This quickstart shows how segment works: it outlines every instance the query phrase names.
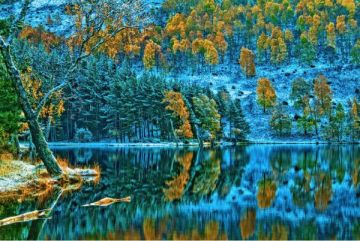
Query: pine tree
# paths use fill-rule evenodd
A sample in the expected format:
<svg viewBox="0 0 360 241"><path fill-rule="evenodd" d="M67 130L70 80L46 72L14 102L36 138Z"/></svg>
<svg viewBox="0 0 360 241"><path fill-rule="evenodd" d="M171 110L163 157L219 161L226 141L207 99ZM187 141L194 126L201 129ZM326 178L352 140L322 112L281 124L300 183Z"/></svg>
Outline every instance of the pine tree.
<svg viewBox="0 0 360 241"><path fill-rule="evenodd" d="M297 119L297 125L299 130L303 131L304 135L306 135L310 132L311 132L313 125L313 119L310 115L310 107L309 98L311 91L311 87L310 85L305 79L301 78L296 78L292 83L292 87L291 91L290 98L294 103L294 107L302 111L302 115Z"/></svg>
<svg viewBox="0 0 360 241"><path fill-rule="evenodd" d="M283 136L290 135L291 133L292 126L292 122L290 117L286 112L285 114L284 109L279 106L278 106L273 110L271 118L270 123L271 128L279 135Z"/></svg>
<svg viewBox="0 0 360 241"><path fill-rule="evenodd" d="M307 97L310 95L311 87L310 85L305 79L301 78L296 78L292 83L292 87L290 97L290 101L291 99L294 103L294 107L298 109L304 110L305 106L306 108L305 97Z"/></svg>
<svg viewBox="0 0 360 241"><path fill-rule="evenodd" d="M250 131L250 128L246 120L242 110L241 103L240 99L236 99L230 101L227 115L230 127L230 138L232 138L236 141L242 140L246 140L246 138Z"/></svg>
<svg viewBox="0 0 360 241"><path fill-rule="evenodd" d="M360 40L357 40L356 44L355 44L351 50L350 56L351 54L351 60L354 64L359 65L360 65Z"/></svg>
<svg viewBox="0 0 360 241"><path fill-rule="evenodd" d="M0 53L0 97L1 95L0 102L0 150L8 150L10 146L8 145L12 136L17 140L17 133L20 126L21 116L20 106L18 102L17 96L12 83L9 79L7 72L2 59L2 55ZM11 144L16 144L15 142Z"/></svg>
<svg viewBox="0 0 360 241"><path fill-rule="evenodd" d="M327 126L326 125L323 132L325 140L332 140L341 141L343 136L344 131L345 113L344 109L341 103L339 103L336 108L336 112L334 115L330 115L329 120L329 122Z"/></svg>
<svg viewBox="0 0 360 241"><path fill-rule="evenodd" d="M226 88L222 88L222 89L218 91L215 97L216 102L218 107L218 111L222 118L221 119L221 130L224 130L227 122L226 119L226 118L228 115L229 104L231 100L231 98L230 94ZM223 133L220 134L222 135L218 137L223 137Z"/></svg>
<svg viewBox="0 0 360 241"><path fill-rule="evenodd" d="M300 41L297 47L297 51L298 55L302 61L306 64L310 64L315 60L316 56L316 52L312 43L309 41L307 36L303 33L300 37Z"/></svg>

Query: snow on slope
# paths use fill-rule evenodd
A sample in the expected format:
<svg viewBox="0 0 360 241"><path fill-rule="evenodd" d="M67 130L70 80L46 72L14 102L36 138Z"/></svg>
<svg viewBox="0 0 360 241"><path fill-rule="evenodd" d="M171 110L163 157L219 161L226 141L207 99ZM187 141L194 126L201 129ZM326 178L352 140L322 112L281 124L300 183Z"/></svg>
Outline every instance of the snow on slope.
<svg viewBox="0 0 360 241"><path fill-rule="evenodd" d="M247 79L240 70L239 66L220 65L215 67L211 75L208 71L197 75L183 74L179 76L172 76L172 78L177 78L183 81L190 81L207 86L216 91L225 86L233 97L241 98L245 116L251 127L250 140L256 142L315 142L319 139L315 137L304 137L296 131L296 122L293 120L293 132L291 137L280 137L275 135L271 130L269 124L271 116L271 111L263 112L262 108L258 105L256 93L257 80L262 77L268 78L271 82L276 91L278 103L282 104L292 118L296 113L300 114L302 113L294 109L293 104L289 101L289 97L291 90L291 84L294 79L301 77L309 81L312 81L321 74L328 78L333 94L333 102L338 103L342 103L347 110L348 105L348 101L360 92L360 68L348 64L333 66L319 62L310 67L303 66L296 62L277 67L272 65L266 66L262 65L257 67L255 77Z"/></svg>

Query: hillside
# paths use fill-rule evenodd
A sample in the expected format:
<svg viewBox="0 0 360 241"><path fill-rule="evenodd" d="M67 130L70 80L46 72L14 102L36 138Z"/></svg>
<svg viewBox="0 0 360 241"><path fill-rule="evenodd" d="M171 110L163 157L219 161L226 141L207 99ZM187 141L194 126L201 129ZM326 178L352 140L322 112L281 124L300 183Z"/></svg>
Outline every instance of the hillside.
<svg viewBox="0 0 360 241"><path fill-rule="evenodd" d="M275 134L271 129L269 122L271 115L270 111L264 114L261 107L257 103L256 87L258 78L265 76L270 79L276 91L278 98L278 102L283 104L286 110L290 113L293 120L293 125L296 126L296 121L293 119L295 114L302 115L299 111L295 110L293 101L289 101L289 97L291 90L291 82L297 78L304 78L311 81L321 74L328 78L331 88L334 94L333 99L333 103L341 103L347 107L351 101L352 96L359 96L360 88L360 68L350 64L339 66L331 66L326 63L320 63L313 65L316 67L304 66L300 64L293 63L286 66L277 67L265 66L258 67L256 76L252 78L245 78L241 72L235 72L227 74L222 74L222 72L230 67L223 65L217 67L218 71L214 71L214 73L205 75L183 75L180 77L175 77L185 81L190 80L205 86L209 86L214 92L225 87L230 92L232 96L242 99L242 104L246 118L251 127L248 139L254 142L297 142L318 141L322 139L315 136L306 137L294 129L291 136L282 137ZM325 126L327 121L323 121Z"/></svg>

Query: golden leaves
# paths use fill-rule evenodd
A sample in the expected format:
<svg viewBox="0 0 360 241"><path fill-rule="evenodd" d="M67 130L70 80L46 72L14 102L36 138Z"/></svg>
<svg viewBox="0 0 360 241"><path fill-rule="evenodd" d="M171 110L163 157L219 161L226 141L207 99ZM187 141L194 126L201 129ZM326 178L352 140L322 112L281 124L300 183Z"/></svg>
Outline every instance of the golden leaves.
<svg viewBox="0 0 360 241"><path fill-rule="evenodd" d="M275 198L277 187L274 181L270 179L266 179L261 181L260 181L258 185L258 191L257 195L258 205L260 208L266 208L270 206L272 202L273 199Z"/></svg>
<svg viewBox="0 0 360 241"><path fill-rule="evenodd" d="M178 176L174 177L173 179L166 182L167 187L169 188L163 189L166 201L172 201L180 199L183 196L186 185L188 182L190 177L189 172L193 158L193 152L187 152L186 154L177 158L179 163L181 166L181 170Z"/></svg>
<svg viewBox="0 0 360 241"><path fill-rule="evenodd" d="M52 48L57 46L61 44L62 40L61 38L52 33L46 31L42 28L40 27L34 28L30 26L27 26L23 28L24 29L20 32L19 37L21 39L25 39L29 42L33 44L43 44L45 48L45 50L49 52Z"/></svg>
<svg viewBox="0 0 360 241"><path fill-rule="evenodd" d="M330 200L332 196L332 185L331 176L327 174L323 173L320 173L317 178L318 178L317 183L317 189L315 193L315 206L318 210L322 211L326 209Z"/></svg>
<svg viewBox="0 0 360 241"><path fill-rule="evenodd" d="M192 43L192 53L194 54L203 53L204 55L205 61L209 64L213 65L218 64L219 60L218 57L218 53L213 42L207 39L202 39L196 38Z"/></svg>
<svg viewBox="0 0 360 241"><path fill-rule="evenodd" d="M143 229L145 240L160 240L161 238L161 233L157 233L156 230L155 221L153 219L149 218L145 218L143 222Z"/></svg>
<svg viewBox="0 0 360 241"><path fill-rule="evenodd" d="M334 23L330 22L326 27L327 37L327 45L332 47L335 48L336 42L335 26Z"/></svg>
<svg viewBox="0 0 360 241"><path fill-rule="evenodd" d="M189 120L189 112L185 104L182 94L179 92L171 91L167 91L163 100L164 101L162 102L167 104L166 109L172 112L172 116L175 118L179 118L180 124L180 128L176 129L176 133L180 136L187 138L192 138L193 136L190 123Z"/></svg>
<svg viewBox="0 0 360 241"><path fill-rule="evenodd" d="M332 92L325 76L321 75L319 77L315 79L314 86L314 91L315 95L317 98L317 104L316 102L317 109L321 115L329 111L330 111L331 107L332 96Z"/></svg>
<svg viewBox="0 0 360 241"><path fill-rule="evenodd" d="M341 34L344 34L346 30L346 28L345 15L339 15L341 16L337 16L336 21L336 27L337 31Z"/></svg>
<svg viewBox="0 0 360 241"><path fill-rule="evenodd" d="M247 77L255 76L256 72L255 68L255 64L254 59L255 61L255 56L253 52L250 50L246 48L242 47L241 50L239 61L239 63L241 66Z"/></svg>
<svg viewBox="0 0 360 241"><path fill-rule="evenodd" d="M240 226L241 234L242 239L248 239L253 235L255 231L256 221L256 213L255 209L247 209L245 215L241 218L240 222Z"/></svg>
<svg viewBox="0 0 360 241"><path fill-rule="evenodd" d="M145 68L149 69L155 66L156 64L156 59L157 55L162 61L162 57L161 46L155 43L151 40L149 40L145 47L143 59L143 61Z"/></svg>
<svg viewBox="0 0 360 241"><path fill-rule="evenodd" d="M270 42L271 56L271 61L274 63L278 64L283 62L287 57L287 46L282 35L283 35L281 29L278 27L274 27L276 28L273 28Z"/></svg>
<svg viewBox="0 0 360 241"><path fill-rule="evenodd" d="M271 107L275 105L276 99L277 98L276 95L275 91L272 86L269 79L265 78L260 78L258 81L257 90L258 100L259 104L263 106L264 111L265 111L267 107Z"/></svg>

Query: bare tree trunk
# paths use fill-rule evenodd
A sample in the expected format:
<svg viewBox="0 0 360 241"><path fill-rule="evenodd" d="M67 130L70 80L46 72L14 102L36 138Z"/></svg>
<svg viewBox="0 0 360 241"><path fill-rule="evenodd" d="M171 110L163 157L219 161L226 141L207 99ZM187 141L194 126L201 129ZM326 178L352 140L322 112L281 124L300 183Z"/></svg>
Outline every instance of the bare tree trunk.
<svg viewBox="0 0 360 241"><path fill-rule="evenodd" d="M55 177L59 176L63 174L62 170L58 164L53 154L49 148L44 136L43 132L39 125L38 118L36 112L32 108L26 91L23 85L19 71L16 67L13 61L10 51L10 46L5 43L3 39L0 39L0 49L10 78L14 83L15 88L18 96L19 97L19 101L29 126L30 131L33 143L34 143L37 154L44 164L47 170L51 176Z"/></svg>
<svg viewBox="0 0 360 241"><path fill-rule="evenodd" d="M49 115L46 121L45 134L46 141L49 141L51 129L51 118Z"/></svg>

